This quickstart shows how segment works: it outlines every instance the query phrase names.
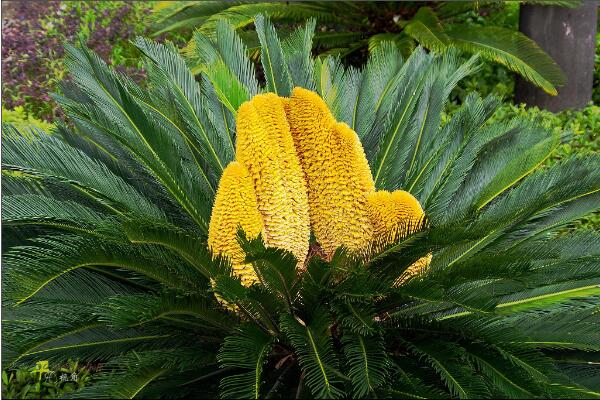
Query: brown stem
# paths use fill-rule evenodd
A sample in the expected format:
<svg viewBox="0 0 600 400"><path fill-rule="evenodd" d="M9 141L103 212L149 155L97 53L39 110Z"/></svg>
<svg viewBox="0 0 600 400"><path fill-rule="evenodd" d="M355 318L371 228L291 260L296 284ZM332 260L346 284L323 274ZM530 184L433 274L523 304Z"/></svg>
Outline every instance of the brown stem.
<svg viewBox="0 0 600 400"><path fill-rule="evenodd" d="M296 392L295 398L298 399L299 399L303 388L304 374L304 372L302 372L300 378L298 386Z"/></svg>

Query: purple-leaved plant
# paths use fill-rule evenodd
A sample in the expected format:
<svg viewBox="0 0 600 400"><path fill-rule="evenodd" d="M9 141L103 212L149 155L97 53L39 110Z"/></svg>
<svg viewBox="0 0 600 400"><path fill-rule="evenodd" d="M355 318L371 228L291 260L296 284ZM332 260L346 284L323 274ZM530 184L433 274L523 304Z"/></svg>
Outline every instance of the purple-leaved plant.
<svg viewBox="0 0 600 400"><path fill-rule="evenodd" d="M57 90L57 83L63 79L64 72L63 59L64 51L62 41L76 42L79 35L83 35L87 45L109 63L114 63L116 68L137 80L143 79L144 71L136 65L130 63L128 52L133 51L128 41L136 36L144 33L145 26L142 20L151 10L130 1L95 2L33 1L3 1L2 48L2 106L9 109L22 105L27 113L37 118L51 121L59 114L56 105L48 94Z"/></svg>

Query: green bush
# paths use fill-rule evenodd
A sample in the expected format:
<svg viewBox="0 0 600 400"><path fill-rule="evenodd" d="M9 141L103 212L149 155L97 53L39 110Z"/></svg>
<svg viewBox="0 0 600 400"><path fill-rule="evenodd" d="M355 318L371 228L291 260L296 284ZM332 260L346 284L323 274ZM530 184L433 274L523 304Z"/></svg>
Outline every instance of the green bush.
<svg viewBox="0 0 600 400"><path fill-rule="evenodd" d="M563 142L551 155L545 162L545 166L549 166L569 157L576 155L580 157L600 153L600 106L592 104L580 110L566 110L556 114L536 107L526 108L525 104L516 105L508 103L501 106L488 123L497 123L509 121L515 117L522 117L526 119L538 121L544 127L558 133L564 132L568 134ZM574 228L591 228L596 229L600 228L600 213L596 212L574 223Z"/></svg>
<svg viewBox="0 0 600 400"><path fill-rule="evenodd" d="M77 395L81 398L159 398L201 394L205 397L249 398L562 398L587 397L597 390L598 367L587 363L600 355L599 231L585 230L557 236L568 224L598 209L600 194L600 156L569 157L549 168L537 168L561 142L556 132L519 120L486 124L500 102L471 93L443 127L438 122L449 92L464 75L476 71L475 62L461 63L456 53L435 54L417 50L405 62L391 43L378 48L363 71L346 68L336 58L314 59L311 52L314 21L282 40L267 18L256 18L266 85L260 85L242 41L231 25L221 21L215 37L197 35L198 53L207 67L196 81L177 49L140 38L136 42L148 71L147 85L140 86L116 73L87 48L66 47L71 83L59 101L73 124L29 143L8 127L3 146L3 170L10 175L3 182L3 227L13 243L3 247L4 337L9 362L26 363L42 356L103 362L103 370ZM254 286L244 286L228 261L211 254L207 241L216 194L221 188L223 170L235 160L238 128L275 122L275 113L248 118L237 108L263 91L294 99L299 121L310 121L325 149L350 143L335 139L333 118L354 128L355 149L363 151L376 189L389 192L405 187L422 205L428 220L418 233L398 240L369 259L351 256L341 249L327 260L320 258L315 234L306 268L288 252L239 236L247 265L260 279ZM354 196L338 174L323 173L319 198L331 202L330 195ZM285 146L254 137L260 157L275 155ZM292 89L299 86L317 93L323 100L303 102ZM431 265L405 281L415 261L431 255ZM263 136L290 139L284 124ZM213 294L235 308L236 312L223 308ZM350 175L347 164L339 162L341 174ZM271 189L264 179L256 185ZM308 160L318 166L318 156Z"/></svg>
<svg viewBox="0 0 600 400"><path fill-rule="evenodd" d="M49 368L48 361L39 361L32 367L27 367L23 366L17 369L2 371L2 397L12 399L46 399L61 398L77 389L83 388L90 381L90 370L84 366L80 366L78 362L69 360L67 364L53 369Z"/></svg>
<svg viewBox="0 0 600 400"><path fill-rule="evenodd" d="M567 132L572 133L566 140L553 154L548 161L548 163L553 163L566 157L567 156L577 154L581 156L596 153L600 150L600 106L592 104L580 110L566 110L557 114L546 110L541 110L536 107L526 108L525 104L516 105L508 103L498 109L490 121L490 123L495 123L507 121L515 117L522 117L532 120L537 120L544 127L552 130L556 132Z"/></svg>
<svg viewBox="0 0 600 400"><path fill-rule="evenodd" d="M492 94L500 97L506 101L511 101L514 97L515 75L502 65L489 63L482 63L480 71L476 74L468 77L459 83L452 93L451 98L456 99L461 103L465 100L468 94L475 91L485 96Z"/></svg>
<svg viewBox="0 0 600 400"><path fill-rule="evenodd" d="M596 104L600 103L600 32L596 36L596 47L595 58L594 75L593 92L592 97L592 101Z"/></svg>
<svg viewBox="0 0 600 400"><path fill-rule="evenodd" d="M108 60L122 72L135 79L142 80L144 75L135 58L135 48L129 40L143 33L146 27L145 18L151 4L144 2L116 1L86 2L48 1L50 2L6 2L2 28L2 94L3 106L9 110L22 105L27 113L39 119L51 121L59 115L56 105L51 99L50 93L60 91L58 84L63 78L65 71L63 60L63 41L75 42L82 41L95 50L104 60Z"/></svg>
<svg viewBox="0 0 600 400"><path fill-rule="evenodd" d="M34 127L44 130L45 132L49 132L53 126L53 124L47 122L36 118L26 113L26 112L23 106L18 106L11 110L5 109L3 106L2 111L2 123L8 123L14 125L17 129L22 130L26 130L27 128Z"/></svg>

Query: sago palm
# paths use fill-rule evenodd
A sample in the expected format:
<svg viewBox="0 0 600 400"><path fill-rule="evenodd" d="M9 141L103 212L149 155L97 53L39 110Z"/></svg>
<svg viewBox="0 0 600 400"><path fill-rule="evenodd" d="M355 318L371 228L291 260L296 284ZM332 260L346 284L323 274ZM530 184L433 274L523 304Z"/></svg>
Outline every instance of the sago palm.
<svg viewBox="0 0 600 400"><path fill-rule="evenodd" d="M373 50L383 42L394 42L405 58L419 45L433 51L444 51L450 48L456 48L468 54L479 53L488 61L498 63L522 76L548 93L557 95L556 86L564 85L564 75L559 67L535 42L516 30L492 25L486 26L473 26L459 22L459 17L482 6L487 6L494 12L504 12L505 2L489 0L479 1L418 2L410 1L395 2L349 1L284 1L267 2L247 1L192 1L160 2L155 6L154 23L155 35L171 32L194 30L203 35L214 35L219 19L229 19L251 49L251 56L259 55L260 48L257 33L252 27L256 13L265 13L287 30L310 17L316 18L319 26L314 38L318 53L325 55L337 55L362 59L354 56L366 49ZM577 6L577 0L542 0L542 4L569 7ZM194 63L199 62L195 56L195 38L184 48ZM193 71L199 70L202 65L193 67Z"/></svg>
<svg viewBox="0 0 600 400"><path fill-rule="evenodd" d="M174 47L139 38L136 42L148 70L147 88L142 89L125 76L116 73L89 50L67 45L67 64L71 75L57 99L69 120L50 134L3 127L3 354L5 367L45 360L77 359L102 363L102 370L78 397L150 398L186 396L238 398L441 397L598 397L600 237L597 231L569 229L570 222L597 210L600 198L600 157L572 158L551 167L539 167L562 139L530 121L488 124L499 100L471 95L451 118L442 117L448 94L461 78L477 70L477 57L463 64L453 51L438 57L418 49L405 61L394 44L382 44L363 69L344 68L336 58L312 59L311 48L314 20L281 42L267 18L256 17L266 86L261 88L243 43L229 24L220 21L214 38L199 37L198 50L207 67L197 82Z"/></svg>

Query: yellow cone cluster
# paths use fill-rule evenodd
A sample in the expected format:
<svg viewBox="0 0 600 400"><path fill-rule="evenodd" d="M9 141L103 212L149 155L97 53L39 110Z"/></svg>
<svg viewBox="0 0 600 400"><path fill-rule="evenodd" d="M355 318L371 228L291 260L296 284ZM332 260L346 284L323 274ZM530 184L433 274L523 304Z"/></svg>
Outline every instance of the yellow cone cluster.
<svg viewBox="0 0 600 400"><path fill-rule="evenodd" d="M237 114L237 129L236 160L227 167L221 179L213 208L209 229L209 245L214 252L231 258L234 273L241 277L243 285L249 285L255 282L257 278L252 266L243 264L243 255L237 241L237 226L241 225L248 238L255 238L261 233L267 246L280 248L291 251L302 266L309 250L310 228L307 194L303 173L298 160L286 117L283 100L274 94L262 94L241 105ZM226 174L232 165L237 172L235 179ZM257 221L261 222L258 230ZM231 202L227 197L232 195Z"/></svg>
<svg viewBox="0 0 600 400"><path fill-rule="evenodd" d="M252 100L241 105L237 114L236 160L224 170L216 197L209 228L209 245L214 252L226 255L231 259L235 273L240 276L244 285L252 285L257 279L252 266L243 264L244 256L235 236L240 225L250 239L262 234L266 245L285 249L295 254L301 268L308 253L311 229L327 257L331 257L336 249L343 246L350 251L361 254L388 243L400 234L413 232L425 215L418 201L406 191L375 191L374 183L363 148L356 133L344 123L337 122L322 99L316 93L295 87L289 99L270 94L257 95ZM418 260L400 279L405 280L430 264L431 255Z"/></svg>
<svg viewBox="0 0 600 400"><path fill-rule="evenodd" d="M316 93L300 88L295 88L286 107L287 116L297 153L304 171L307 185L311 225L316 238L329 258L340 245L351 251L360 253L387 244L401 234L411 233L418 226L425 215L418 201L406 191L375 191L375 187L365 154L357 134L344 123L336 122L325 103Z"/></svg>
<svg viewBox="0 0 600 400"><path fill-rule="evenodd" d="M367 247L373 234L367 213L367 204L364 194L375 190L374 184L364 151L356 134L345 124L336 122L325 103L316 93L296 87L292 93L287 110L290 127L296 150L306 178L311 225L316 238L326 254L330 256L338 247L343 246L356 253Z"/></svg>
<svg viewBox="0 0 600 400"><path fill-rule="evenodd" d="M240 226L249 238L256 238L263 230L263 223L262 218L258 211L257 203L253 183L247 170L243 165L237 162L232 162L224 169L215 199L209 226L208 244L213 252L225 255L230 258L235 272L240 276L244 285L248 286L256 282L256 277L252 266L244 263L245 255L237 240L237 232Z"/></svg>
<svg viewBox="0 0 600 400"><path fill-rule="evenodd" d="M369 217L373 227L373 237L386 242L393 240L400 235L411 233L419 226L424 216L424 212L416 198L406 191L399 190L394 192L382 191L373 192L366 195Z"/></svg>
<svg viewBox="0 0 600 400"><path fill-rule="evenodd" d="M237 129L236 160L247 167L254 184L258 209L263 218L264 226L264 240L267 245L288 250L302 263L308 252L310 232L309 212L306 187L303 175L293 143L282 100L274 94L269 93L255 96L252 100L241 105L237 115Z"/></svg>

